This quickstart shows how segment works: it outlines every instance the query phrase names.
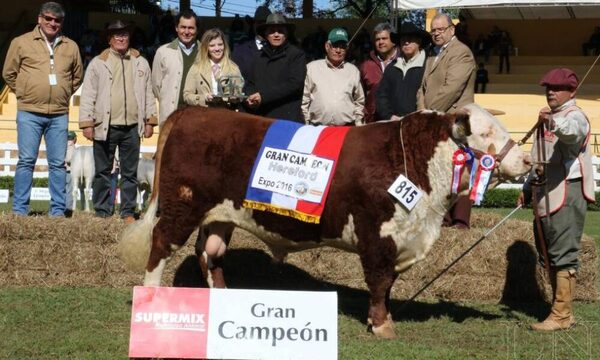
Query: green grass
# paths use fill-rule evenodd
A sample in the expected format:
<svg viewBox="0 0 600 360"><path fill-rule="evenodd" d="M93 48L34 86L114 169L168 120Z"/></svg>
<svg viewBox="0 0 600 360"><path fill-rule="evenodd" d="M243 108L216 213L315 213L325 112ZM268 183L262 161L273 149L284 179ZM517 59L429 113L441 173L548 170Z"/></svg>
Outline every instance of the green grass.
<svg viewBox="0 0 600 360"><path fill-rule="evenodd" d="M363 319L351 314L339 314L339 359L469 359L598 358L600 339L600 303L576 303L576 312L581 325L570 331L559 334L540 334L529 331L526 326L548 310L542 304L521 304L512 308L495 304L471 304L436 302L416 302L395 316L398 339L391 341L377 339L367 332ZM131 289L41 288L3 288L0 294L0 359L127 359ZM351 313L366 313L365 297L351 300Z"/></svg>
<svg viewBox="0 0 600 360"><path fill-rule="evenodd" d="M340 294L339 335L339 359L359 360L370 359L588 359L600 359L600 303L575 303L575 312L580 325L571 331L554 334L541 334L528 331L527 325L545 316L549 310L546 304L514 304L510 306L492 303L423 302L417 301L400 310L402 301L391 301L399 339L391 341L381 340L366 332L367 293L358 291L358 296ZM129 329L131 289L77 288L21 288L5 287L0 290L0 359L127 359ZM600 212L588 212L584 233L594 237L600 246ZM529 221L532 219L531 210L519 210L513 217ZM474 211L491 211L505 216L511 209L477 209ZM47 207L46 203L34 204L32 209L43 212ZM1 203L0 212L11 208Z"/></svg>

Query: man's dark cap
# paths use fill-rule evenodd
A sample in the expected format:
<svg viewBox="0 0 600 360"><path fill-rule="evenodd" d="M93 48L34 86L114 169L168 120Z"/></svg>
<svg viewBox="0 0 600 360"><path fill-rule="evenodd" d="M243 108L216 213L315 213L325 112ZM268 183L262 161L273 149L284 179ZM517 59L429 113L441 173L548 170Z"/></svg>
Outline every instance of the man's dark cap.
<svg viewBox="0 0 600 360"><path fill-rule="evenodd" d="M421 38L421 48L426 48L431 42L431 35L425 30L418 27L411 22L405 22L400 25L400 29L397 33L393 33L391 37L394 43L400 45L400 38L403 36L413 36Z"/></svg>
<svg viewBox="0 0 600 360"><path fill-rule="evenodd" d="M125 32L126 30L130 35L133 31L132 27L129 25L120 20L112 20L107 27L104 32L106 37L109 37L113 35L113 34Z"/></svg>
<svg viewBox="0 0 600 360"><path fill-rule="evenodd" d="M257 26L256 31L261 36L265 37L264 33L267 27L275 25L280 26L285 26L288 32L289 33L295 29L295 25L287 22L286 18L281 14L273 13L267 16L266 22Z"/></svg>

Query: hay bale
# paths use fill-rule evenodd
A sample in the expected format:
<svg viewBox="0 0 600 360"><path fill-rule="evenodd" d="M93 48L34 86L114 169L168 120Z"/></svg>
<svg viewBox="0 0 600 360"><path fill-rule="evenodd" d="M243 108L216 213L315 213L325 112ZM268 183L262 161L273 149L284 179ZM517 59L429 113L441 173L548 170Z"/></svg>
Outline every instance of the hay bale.
<svg viewBox="0 0 600 360"><path fill-rule="evenodd" d="M16 217L12 215L0 215L0 282L0 286L42 286L127 287L142 284L144 274L127 270L116 255L117 238L124 225L118 218L99 219L85 213L77 213L72 219L58 219L46 217ZM510 219L433 284L419 298L437 298L451 301L472 300L497 301L542 301L550 298L550 288L537 261L531 223ZM494 214L480 213L473 216L471 232L444 228L441 237L435 244L427 258L399 276L392 290L392 298L408 299L499 221L500 217ZM329 283L356 289L367 290L358 255L330 248L320 248L291 254L287 258L286 263L301 269L315 279L325 284ZM596 285L598 269L596 244L589 236L583 236L581 256L582 266L579 272L575 298L579 300L598 300ZM167 267L162 284L177 282L176 277L179 267L186 260L187 270L196 266L190 256L194 254L193 244L196 238L195 232L184 248L177 252ZM245 231L235 230L230 249L257 249L268 252L264 244ZM251 279L244 279L244 269L238 269L241 287ZM289 287L293 288L295 283L290 281Z"/></svg>

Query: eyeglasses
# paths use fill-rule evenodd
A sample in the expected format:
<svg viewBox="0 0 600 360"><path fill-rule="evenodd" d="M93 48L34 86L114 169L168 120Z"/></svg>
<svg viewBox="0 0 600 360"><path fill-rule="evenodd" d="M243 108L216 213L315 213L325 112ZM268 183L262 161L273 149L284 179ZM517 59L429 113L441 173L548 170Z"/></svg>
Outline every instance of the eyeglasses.
<svg viewBox="0 0 600 360"><path fill-rule="evenodd" d="M336 42L331 44L331 47L337 49L346 50L348 48L348 44L344 42Z"/></svg>
<svg viewBox="0 0 600 360"><path fill-rule="evenodd" d="M58 24L61 24L63 20L62 18L57 18L50 16L44 15L42 16L41 16L45 21L49 23L53 21Z"/></svg>
<svg viewBox="0 0 600 360"><path fill-rule="evenodd" d="M449 25L449 26L442 28L438 28L432 29L430 30L430 34L434 34L434 35L439 33L443 33L448 29L452 27L453 27L453 25Z"/></svg>

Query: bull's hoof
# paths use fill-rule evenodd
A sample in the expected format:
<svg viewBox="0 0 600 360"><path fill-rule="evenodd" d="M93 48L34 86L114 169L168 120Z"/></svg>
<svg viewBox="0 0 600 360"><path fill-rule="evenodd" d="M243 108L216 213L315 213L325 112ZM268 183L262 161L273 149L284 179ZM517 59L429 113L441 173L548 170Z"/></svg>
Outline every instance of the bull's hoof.
<svg viewBox="0 0 600 360"><path fill-rule="evenodd" d="M379 326L374 326L370 317L368 320L369 326L374 335L380 338L387 339L395 339L397 336L395 329L395 326L390 314L388 313L386 320Z"/></svg>
<svg viewBox="0 0 600 360"><path fill-rule="evenodd" d="M211 288L214 288L223 289L227 288L226 283L224 277L222 268L212 268L214 269L210 269L209 273L210 275L208 281Z"/></svg>

